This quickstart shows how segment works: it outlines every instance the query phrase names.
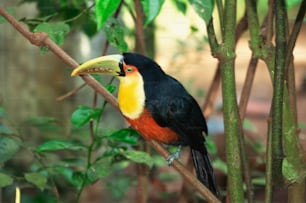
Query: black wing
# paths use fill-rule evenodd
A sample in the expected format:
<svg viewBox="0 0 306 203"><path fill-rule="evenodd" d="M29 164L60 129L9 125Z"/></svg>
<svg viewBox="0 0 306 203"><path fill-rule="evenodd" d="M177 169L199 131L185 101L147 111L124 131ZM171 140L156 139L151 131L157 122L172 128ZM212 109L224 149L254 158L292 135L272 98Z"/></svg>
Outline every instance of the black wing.
<svg viewBox="0 0 306 203"><path fill-rule="evenodd" d="M160 126L164 127L168 127L174 131L179 135L180 139L178 144L189 145L193 148L200 150L203 150L203 145L204 139L203 132L207 133L207 128L205 119L203 115L199 106L195 100L185 89L179 82L170 76L166 75L166 77L153 85L145 84L146 91L146 106L152 115L154 119Z"/></svg>

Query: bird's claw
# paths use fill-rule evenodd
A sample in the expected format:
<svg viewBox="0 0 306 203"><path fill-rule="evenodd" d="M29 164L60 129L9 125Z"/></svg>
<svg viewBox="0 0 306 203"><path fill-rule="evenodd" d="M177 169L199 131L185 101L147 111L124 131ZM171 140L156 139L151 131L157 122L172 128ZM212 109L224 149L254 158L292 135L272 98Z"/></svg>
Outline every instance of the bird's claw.
<svg viewBox="0 0 306 203"><path fill-rule="evenodd" d="M173 161L178 158L179 158L181 149L181 146L179 146L176 152L173 153L169 155L167 159L166 160L169 166L172 165Z"/></svg>
<svg viewBox="0 0 306 203"><path fill-rule="evenodd" d="M166 160L169 166L173 163L173 161L179 157L180 156L176 153L174 153L170 155L169 156Z"/></svg>

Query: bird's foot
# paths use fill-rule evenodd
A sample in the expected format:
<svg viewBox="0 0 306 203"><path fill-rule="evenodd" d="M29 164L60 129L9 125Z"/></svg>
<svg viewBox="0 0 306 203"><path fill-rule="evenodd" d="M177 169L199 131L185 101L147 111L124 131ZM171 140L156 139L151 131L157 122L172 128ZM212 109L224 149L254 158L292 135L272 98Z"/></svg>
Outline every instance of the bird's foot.
<svg viewBox="0 0 306 203"><path fill-rule="evenodd" d="M178 146L177 151L169 155L169 156L166 160L169 166L172 164L175 159L179 158L182 146L180 146L182 145Z"/></svg>

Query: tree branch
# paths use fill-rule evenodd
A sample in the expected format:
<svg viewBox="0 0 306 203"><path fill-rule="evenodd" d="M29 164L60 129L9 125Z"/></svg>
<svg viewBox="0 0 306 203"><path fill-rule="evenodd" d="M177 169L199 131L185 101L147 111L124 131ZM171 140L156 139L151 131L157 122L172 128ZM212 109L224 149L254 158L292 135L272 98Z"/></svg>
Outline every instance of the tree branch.
<svg viewBox="0 0 306 203"><path fill-rule="evenodd" d="M146 50L145 43L145 37L143 31L143 25L144 13L143 13L140 0L134 0L134 4L136 13L136 19L135 23L136 29L136 47L135 47L137 52L140 53L145 54Z"/></svg>
<svg viewBox="0 0 306 203"><path fill-rule="evenodd" d="M282 142L283 128L283 123L282 119L283 113L283 105L284 85L284 81L286 69L285 65L286 61L287 46L286 35L287 31L286 24L286 8L284 0L279 0L281 1L276 1L275 8L275 12L276 46L275 59L274 76L273 87L272 112L272 121L271 125L272 135L272 179L273 183L278 183L282 182L282 170L283 148Z"/></svg>
<svg viewBox="0 0 306 203"><path fill-rule="evenodd" d="M306 9L306 1L303 1L301 4L290 35L288 41L286 60L286 64L287 70L285 78L285 82L286 86L284 90L284 110L283 114L284 124L283 122L284 149L286 156L286 161L292 166L291 168L296 172L293 172L299 175L293 180L288 177L288 173L292 173L292 170L283 172L285 179L287 183L292 183L288 188L288 202L303 202L305 198L305 171L306 165L304 155L303 157L304 152L303 148L299 140L299 135L298 124L296 100L295 73L293 61L293 50L295 46L297 38L303 23L303 19L305 15Z"/></svg>
<svg viewBox="0 0 306 203"><path fill-rule="evenodd" d="M83 83L83 84L71 90L63 95L56 98L57 101L61 101L67 98L68 97L69 97L76 93L84 87L86 86L86 83Z"/></svg>
<svg viewBox="0 0 306 203"><path fill-rule="evenodd" d="M236 91L235 78L235 54L236 14L237 2L235 0L231 1L225 1L224 12L224 29L223 42L220 53L221 72L222 82L222 89L224 120L224 125L226 148L226 155L228 170L228 185L230 200L230 202L244 202L244 198L242 174L242 162L243 158L241 154L241 148L242 144L240 139L242 136L240 116L238 110Z"/></svg>
<svg viewBox="0 0 306 203"><path fill-rule="evenodd" d="M19 32L27 39L33 44L37 46L45 46L63 61L64 63L73 68L79 67L79 64L50 39L46 33L31 33L26 29L13 17L9 14L0 6L0 14ZM210 202L220 202L202 183L177 160L175 160L172 164L175 169L201 194ZM116 98L111 94L102 86L92 76L88 75L81 75L81 78L99 94L104 97L106 101L114 107L114 109L119 110L118 104ZM148 142L150 142L155 149L157 151L166 158L171 154L166 150L158 143L152 140Z"/></svg>

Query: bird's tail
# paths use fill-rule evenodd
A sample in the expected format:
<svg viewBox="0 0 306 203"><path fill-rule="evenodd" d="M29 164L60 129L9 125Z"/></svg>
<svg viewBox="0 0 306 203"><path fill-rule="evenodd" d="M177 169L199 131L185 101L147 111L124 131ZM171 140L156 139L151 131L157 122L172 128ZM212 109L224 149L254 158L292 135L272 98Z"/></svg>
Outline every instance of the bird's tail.
<svg viewBox="0 0 306 203"><path fill-rule="evenodd" d="M200 151L195 149L191 149L192 156L194 165L196 171L197 177L211 192L217 196L218 196L218 193L216 185L215 178L212 166L206 150Z"/></svg>

